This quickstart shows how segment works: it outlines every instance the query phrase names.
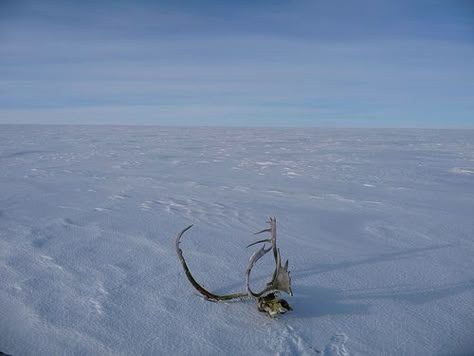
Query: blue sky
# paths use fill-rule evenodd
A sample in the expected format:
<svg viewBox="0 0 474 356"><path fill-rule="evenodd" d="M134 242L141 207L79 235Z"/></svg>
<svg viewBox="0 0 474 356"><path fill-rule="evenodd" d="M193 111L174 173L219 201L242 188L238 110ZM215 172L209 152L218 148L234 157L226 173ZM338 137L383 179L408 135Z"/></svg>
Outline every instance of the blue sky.
<svg viewBox="0 0 474 356"><path fill-rule="evenodd" d="M21 1L0 0L0 123L131 124L150 125L289 126L347 127L474 127L474 2L467 0L390 0L234 1Z"/></svg>

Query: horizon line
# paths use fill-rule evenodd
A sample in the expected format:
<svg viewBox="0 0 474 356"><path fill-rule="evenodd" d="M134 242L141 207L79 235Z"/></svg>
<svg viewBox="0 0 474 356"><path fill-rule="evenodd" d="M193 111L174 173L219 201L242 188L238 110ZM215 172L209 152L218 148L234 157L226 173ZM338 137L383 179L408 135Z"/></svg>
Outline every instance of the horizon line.
<svg viewBox="0 0 474 356"><path fill-rule="evenodd" d="M396 126L302 126L285 126L281 125L267 126L231 125L204 125L182 124L175 124L171 125L163 124L149 124L145 123L135 124L128 124L122 123L118 124L104 123L86 123L82 124L74 123L0 123L0 126L61 126L96 127L146 127L169 128L193 128L210 129L214 128L227 129L307 129L358 130L474 130L474 126L414 126L410 127Z"/></svg>

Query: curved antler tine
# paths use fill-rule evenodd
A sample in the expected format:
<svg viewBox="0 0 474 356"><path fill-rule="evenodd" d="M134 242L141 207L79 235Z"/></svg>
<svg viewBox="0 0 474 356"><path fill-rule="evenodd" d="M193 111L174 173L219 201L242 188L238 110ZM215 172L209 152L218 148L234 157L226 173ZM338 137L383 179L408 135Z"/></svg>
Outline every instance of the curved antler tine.
<svg viewBox="0 0 474 356"><path fill-rule="evenodd" d="M182 250L179 248L180 240L185 232L190 229L194 225L190 225L179 233L176 238L176 251L187 278L194 288L201 294L208 299L215 301L222 301L240 298L246 297L249 295L246 293L236 293L222 296L214 294L210 292L203 287L195 280L190 271L183 256Z"/></svg>
<svg viewBox="0 0 474 356"><path fill-rule="evenodd" d="M250 274L252 269L258 260L266 254L271 250L271 248L265 249L265 245L263 245L259 250L252 254L252 256L250 257L248 266L246 272L246 282L247 290L249 294L256 298L260 297L266 290L263 291L259 293L255 293L251 290L250 285Z"/></svg>
<svg viewBox="0 0 474 356"><path fill-rule="evenodd" d="M185 234L184 233L193 227L193 224L190 225L184 229L178 234L175 243L176 241L177 248L179 248L179 245L181 237Z"/></svg>
<svg viewBox="0 0 474 356"><path fill-rule="evenodd" d="M272 241L269 239L262 239L264 240L260 240L251 244L247 246L247 248L257 244L259 243L270 242Z"/></svg>

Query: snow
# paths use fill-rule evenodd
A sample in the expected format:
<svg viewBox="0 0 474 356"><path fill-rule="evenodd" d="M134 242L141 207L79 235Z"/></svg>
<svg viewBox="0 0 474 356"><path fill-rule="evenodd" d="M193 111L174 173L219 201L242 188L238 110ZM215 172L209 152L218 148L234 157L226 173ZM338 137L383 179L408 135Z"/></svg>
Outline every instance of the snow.
<svg viewBox="0 0 474 356"><path fill-rule="evenodd" d="M0 351L14 355L226 355L319 355L466 355L474 353L474 218L474 130L267 129L1 125L0 136ZM245 248L265 226L268 215L278 217L278 243L284 260L288 257L294 297L285 297L295 310L275 320L257 312L254 301L214 303L203 300L187 281L175 253L174 240L177 233L191 223L195 226L185 234L181 246L192 272L201 283L215 293L244 291L246 262L254 250ZM252 271L252 283L257 289L271 276L271 257L265 257Z"/></svg>

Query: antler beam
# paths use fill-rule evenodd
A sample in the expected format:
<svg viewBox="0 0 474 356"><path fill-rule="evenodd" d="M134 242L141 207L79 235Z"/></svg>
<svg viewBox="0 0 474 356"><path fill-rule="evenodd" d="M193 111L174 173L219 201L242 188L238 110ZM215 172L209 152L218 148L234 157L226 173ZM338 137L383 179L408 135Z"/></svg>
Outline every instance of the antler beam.
<svg viewBox="0 0 474 356"><path fill-rule="evenodd" d="M225 295L218 295L211 292L206 289L197 282L191 273L184 258L180 245L181 239L185 232L189 230L193 225L191 225L181 231L176 238L176 251L187 278L195 289L207 299L213 301L226 301L244 298L251 296L257 300L258 310L266 312L272 317L286 312L292 309L286 301L275 296L281 291L293 296L291 281L288 269L288 259L282 267L280 252L276 244L276 218L272 217L269 221L270 227L255 234L270 232L271 236L269 239L264 239L251 244L248 247L264 242L264 245L250 257L248 266L246 270L246 283L247 293L243 292ZM251 290L250 285L250 274L258 260L272 250L275 261L275 268L271 280L262 291L256 293ZM265 249L265 242L271 243L271 247Z"/></svg>
<svg viewBox="0 0 474 356"><path fill-rule="evenodd" d="M234 299L243 298L249 295L246 293L238 293L226 295L217 295L210 292L200 285L195 279L192 275L189 269L183 256L182 250L179 246L180 240L185 232L189 230L193 225L191 225L181 231L177 236L176 241L176 249L178 257L185 272L187 278L195 289L205 297L210 300L215 301L226 301Z"/></svg>

